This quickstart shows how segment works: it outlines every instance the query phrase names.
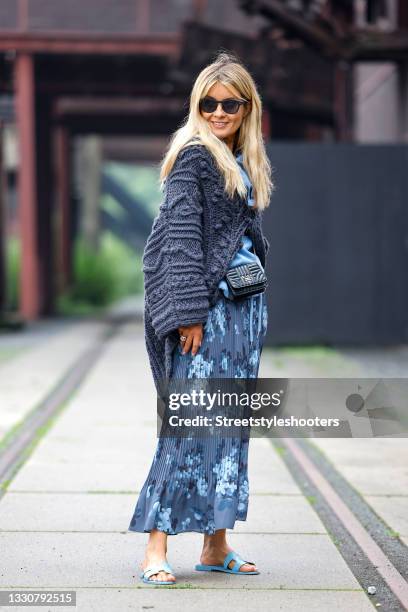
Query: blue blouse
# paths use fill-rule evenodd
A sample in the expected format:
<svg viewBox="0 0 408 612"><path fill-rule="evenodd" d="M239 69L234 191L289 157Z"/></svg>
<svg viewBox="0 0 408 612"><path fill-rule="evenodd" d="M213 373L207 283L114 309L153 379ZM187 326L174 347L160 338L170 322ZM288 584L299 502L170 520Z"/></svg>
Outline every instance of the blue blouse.
<svg viewBox="0 0 408 612"><path fill-rule="evenodd" d="M259 258L254 252L251 238L245 234L242 237L241 242L242 246L231 261L228 268L229 269L248 263L255 261L262 267ZM244 182L247 188L247 204L250 206L254 206L253 187L249 177L243 165L243 157L241 152L236 157ZM223 291L225 297L231 299L231 293L226 281L223 278L218 285Z"/></svg>

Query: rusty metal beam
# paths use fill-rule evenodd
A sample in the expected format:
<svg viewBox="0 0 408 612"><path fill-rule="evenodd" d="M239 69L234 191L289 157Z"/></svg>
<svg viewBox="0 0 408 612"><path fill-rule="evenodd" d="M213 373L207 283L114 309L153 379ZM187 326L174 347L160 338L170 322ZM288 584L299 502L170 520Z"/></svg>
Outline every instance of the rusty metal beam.
<svg viewBox="0 0 408 612"><path fill-rule="evenodd" d="M262 15L268 19L278 24L290 34L295 35L306 44L315 49L325 56L334 60L344 60L348 62L363 61L405 61L408 54L408 34L406 30L387 32L370 29L356 29L350 23L348 31L330 33L317 24L310 23L301 16L288 9L280 0L243 0L240 5L249 12ZM403 27L407 27L405 21L408 11L400 5L400 22L403 22ZM329 22L338 30L336 17Z"/></svg>
<svg viewBox="0 0 408 612"><path fill-rule="evenodd" d="M344 44L344 48L343 57L348 61L406 61L408 56L408 32L405 31L391 32L370 31L358 30L351 35Z"/></svg>
<svg viewBox="0 0 408 612"><path fill-rule="evenodd" d="M130 134L139 135L153 135L157 136L164 135L171 133L180 125L184 118L182 113L172 113L168 114L158 113L155 115L149 115L148 121L145 115L139 114L135 114L131 116L118 114L114 115L88 115L90 114L66 116L63 121L73 135L98 133L100 135L120 135L129 136Z"/></svg>
<svg viewBox="0 0 408 612"><path fill-rule="evenodd" d="M33 56L23 53L17 55L15 63L16 112L19 138L20 159L18 180L19 188L19 210L21 245L20 304L20 313L24 318L29 320L36 319L40 313L40 286L38 236L38 223L35 144L35 89Z"/></svg>
<svg viewBox="0 0 408 612"><path fill-rule="evenodd" d="M206 11L208 7L208 0L193 0L192 5L193 3L193 18L194 20L199 22L203 20Z"/></svg>
<svg viewBox="0 0 408 612"><path fill-rule="evenodd" d="M5 306L6 302L6 267L5 263L6 259L5 243L6 229L5 206L4 199L5 187L4 189L5 177L3 159L3 144L4 124L0 119L0 321L1 319L1 313Z"/></svg>
<svg viewBox="0 0 408 612"><path fill-rule="evenodd" d="M278 23L287 31L297 35L302 40L312 47L329 56L339 56L341 50L338 42L335 37L319 26L306 21L302 16L293 12L284 4L278 0L248 0L240 2L241 7L253 14L256 13Z"/></svg>
<svg viewBox="0 0 408 612"><path fill-rule="evenodd" d="M336 136L337 141L349 142L353 141L354 134L353 95L353 65L345 62L337 62L335 67L334 90L334 105Z"/></svg>
<svg viewBox="0 0 408 612"><path fill-rule="evenodd" d="M143 36L127 35L123 34L119 36L86 34L76 35L58 31L54 31L46 34L0 32L0 52L12 51L28 53L69 54L113 54L162 55L176 58L179 50L180 36L176 34L166 34Z"/></svg>
<svg viewBox="0 0 408 612"><path fill-rule="evenodd" d="M50 315L54 313L55 307L54 264L54 245L53 208L53 183L52 179L53 171L52 137L51 118L51 100L49 96L43 95L36 91L36 112L35 121L36 141L35 146L37 181L38 225L39 268L40 284L40 315Z"/></svg>
<svg viewBox="0 0 408 612"><path fill-rule="evenodd" d="M142 96L135 98L123 97L119 98L117 97L84 96L80 97L63 97L55 100L53 111L54 117L58 119L62 117L73 115L110 115L125 114L132 115L136 114L143 115L155 115L160 112L167 113L177 113L185 109L186 113L188 112L188 101L183 97L158 97L154 98L150 97Z"/></svg>
<svg viewBox="0 0 408 612"><path fill-rule="evenodd" d="M151 98L158 97L163 98L162 89L159 82L155 86L138 82L131 83L123 81L119 84L108 80L105 82L88 80L87 82L66 82L62 81L45 81L37 83L37 90L41 92L51 94L56 97L59 96L89 96L91 91L94 96L114 95L118 97L125 97L131 95L137 97L144 96L142 97L150 96ZM8 90L5 86L3 89Z"/></svg>
<svg viewBox="0 0 408 612"><path fill-rule="evenodd" d="M268 141L271 137L271 118L269 109L264 107L263 109L262 116L262 124L261 122L262 135L265 141Z"/></svg>
<svg viewBox="0 0 408 612"><path fill-rule="evenodd" d="M408 30L408 5L406 1L407 0L398 0L398 21L399 27L403 30Z"/></svg>
<svg viewBox="0 0 408 612"><path fill-rule="evenodd" d="M54 141L55 151L55 192L57 200L57 240L58 252L57 254L58 284L57 290L62 293L73 280L72 257L72 222L70 204L70 173L69 134L67 128L58 125L55 129L55 137Z"/></svg>

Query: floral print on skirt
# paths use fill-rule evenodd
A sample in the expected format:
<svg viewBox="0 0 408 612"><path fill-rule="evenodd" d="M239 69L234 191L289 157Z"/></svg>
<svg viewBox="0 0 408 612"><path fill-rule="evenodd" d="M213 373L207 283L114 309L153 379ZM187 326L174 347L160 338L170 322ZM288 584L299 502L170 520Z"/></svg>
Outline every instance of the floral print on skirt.
<svg viewBox="0 0 408 612"><path fill-rule="evenodd" d="M209 534L214 534L216 530L234 527L235 520L246 521L249 495L248 470L248 437L224 437L217 436L198 439L177 437L162 437L158 439L157 447L149 473L141 491L128 530L138 532L149 532L154 528L171 535L191 531ZM235 302L222 295L209 311L203 334L202 345L194 357L190 352L183 356L180 344L174 349L172 377L183 378L254 378L258 376L259 363L267 328L267 307L265 294L260 294Z"/></svg>

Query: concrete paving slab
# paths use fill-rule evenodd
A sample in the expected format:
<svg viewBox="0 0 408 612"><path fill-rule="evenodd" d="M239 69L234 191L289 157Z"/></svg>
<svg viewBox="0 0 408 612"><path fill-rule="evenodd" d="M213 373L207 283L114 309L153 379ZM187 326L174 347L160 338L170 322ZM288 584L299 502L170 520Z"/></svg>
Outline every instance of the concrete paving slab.
<svg viewBox="0 0 408 612"><path fill-rule="evenodd" d="M323 439L313 440L313 445L320 449L335 468L361 495L383 521L394 531L403 535L408 535L408 447L405 439L384 438L378 439Z"/></svg>
<svg viewBox="0 0 408 612"><path fill-rule="evenodd" d="M100 463L88 456L88 461L81 461L75 456L67 463L50 462L45 456L40 461L35 453L17 474L9 486L9 491L114 491L139 491L143 485L151 465L154 450L157 440L153 437L149 445L148 452L141 452L136 459L132 456L131 462L125 463L126 458L129 459L129 452L124 452L122 460L114 463L105 461ZM248 477L251 494L255 493L284 494L299 494L299 490L283 463L275 455L272 448L268 452L258 452L256 445L257 440L251 440L250 445L248 464ZM51 431L41 444L45 449L52 438Z"/></svg>
<svg viewBox="0 0 408 612"><path fill-rule="evenodd" d="M139 564L143 557L147 534L129 533L124 534L98 533L31 533L28 538L26 533L12 532L0 534L0 545L2 552L2 566L0 570L0 586L4 588L8 586L61 588L94 587L102 585L106 587L132 586L138 583ZM180 584L187 583L203 588L226 588L237 589L248 588L311 589L361 589L329 537L325 535L255 535L234 533L229 536L230 545L245 559L256 561L261 571L260 575L234 577L221 573L194 571L194 564L199 561L202 539L202 534L185 533L170 539L168 558L176 573Z"/></svg>
<svg viewBox="0 0 408 612"><path fill-rule="evenodd" d="M408 536L408 496L377 496L367 495L365 498L374 510L393 530L397 532L402 536Z"/></svg>
<svg viewBox="0 0 408 612"><path fill-rule="evenodd" d="M80 321L68 326L64 325L59 332L54 332L47 341L26 350L12 360L1 365L0 374L1 401L0 406L0 441L9 430L23 419L52 389L65 373L78 359L83 352L96 340L106 327L102 322L94 321Z"/></svg>
<svg viewBox="0 0 408 612"><path fill-rule="evenodd" d="M291 494L300 494L299 489L285 465L274 449L270 441L262 438L254 438L250 440L248 456L248 472L249 484L251 493L259 493L280 494L284 495Z"/></svg>
<svg viewBox="0 0 408 612"><path fill-rule="evenodd" d="M350 356L343 356L342 352L337 350L324 347L318 347L307 350L303 348L297 349L288 348L276 349L265 347L263 351L259 372L259 377L295 378L332 377L362 377L364 371L360 364Z"/></svg>
<svg viewBox="0 0 408 612"><path fill-rule="evenodd" d="M71 462L67 464L50 464L37 462L35 458L30 460L16 476L9 486L9 490L14 491L70 491L74 492L101 491L138 491L142 486L151 463L151 457L141 457L134 469L130 470L128 463L78 463Z"/></svg>
<svg viewBox="0 0 408 612"><path fill-rule="evenodd" d="M129 424L115 424L112 419L112 422L95 423L93 427L91 422L88 423L87 417L78 416L74 425L67 427L65 423L54 423L47 433L47 442L49 438L52 442L71 443L77 447L84 447L88 445L110 446L113 448L133 447L143 443L148 444L157 443L156 423L152 420L147 427L143 426L143 420L138 425L132 428ZM42 441L36 450L42 450ZM61 414L59 418L62 419L65 414Z"/></svg>
<svg viewBox="0 0 408 612"><path fill-rule="evenodd" d="M326 530L319 518L305 498L300 495L261 495L251 494L249 502L247 520L246 522L237 521L233 532L242 533L314 533L327 534Z"/></svg>
<svg viewBox="0 0 408 612"><path fill-rule="evenodd" d="M139 491L150 467L157 441L155 429L149 428L150 436L140 436L138 421L139 412L135 410L133 423L115 408L120 397L120 406L133 406L135 388L141 383L136 377L129 376L129 363L133 366L131 356L140 352L140 339L138 344L129 340L128 326L124 326L119 335L113 339L66 409L38 445L35 451L11 483L10 490L41 491ZM52 456L53 447L47 448L54 440L57 445L61 437L76 442L69 458L62 453L60 464ZM90 450L94 443L111 451L104 455L100 451L98 459ZM155 425L155 410L151 418ZM119 454L122 448L124 452L120 460ZM133 455L136 448L140 456ZM122 422L118 424L117 413ZM113 459L112 450L115 455L115 463Z"/></svg>
<svg viewBox="0 0 408 612"><path fill-rule="evenodd" d="M157 439L157 434L156 415L152 415L150 419L144 419L136 417L137 423L133 427L134 415L120 422L115 421L113 417L110 420L96 417L94 422L92 422L91 415L87 416L78 415L75 421L68 422L64 419L61 423L57 422L52 428L53 438L65 441L72 441L78 445L89 444L96 443L102 445L108 442L112 446L117 446L119 441L123 439L125 444L129 445L147 440ZM59 417L63 420L63 414ZM118 447L122 448L122 443Z"/></svg>
<svg viewBox="0 0 408 612"><path fill-rule="evenodd" d="M222 609L227 611L244 612L248 610L283 610L287 612L298 612L303 609L312 612L326 612L334 609L338 612L372 612L373 607L368 598L362 591L305 591L289 590L216 588L201 590L191 590L144 585L139 588L113 588L109 589L99 588L76 589L76 612L106 612L131 610L140 612L150 609L171 612L175 610L187 610L191 612L206 612L210 609L221 609L220 601L222 597ZM16 607L5 607L4 610L18 611ZM21 612L25 612L28 608L21 608Z"/></svg>
<svg viewBox="0 0 408 612"><path fill-rule="evenodd" d="M75 493L64 494L44 493L18 493L8 492L0 503L0 531L107 531L123 532L127 530L137 501L138 494L97 494ZM300 496L262 496L252 495L250 499L247 521L236 521L234 532L242 533L326 533L324 527L305 499Z"/></svg>
<svg viewBox="0 0 408 612"><path fill-rule="evenodd" d="M363 495L399 495L401 491L408 492L408 466L404 467L394 466L396 467L386 466L382 466L378 464L374 464L364 467L342 466L339 470L345 478L355 488Z"/></svg>
<svg viewBox="0 0 408 612"><path fill-rule="evenodd" d="M137 494L98 494L76 493L63 494L47 493L6 493L0 505L0 531L70 531L85 532L89 531L124 532L128 528L137 498Z"/></svg>
<svg viewBox="0 0 408 612"><path fill-rule="evenodd" d="M157 442L156 430L151 428L145 432L136 427L132 431L129 425L113 425L107 420L101 424L96 415L92 430L83 427L84 412L78 413L74 431L66 428L64 416L72 411L70 405L57 422L48 432L46 437L40 441L34 454L16 476L10 486L10 491L129 491L140 490L150 468ZM251 493L298 494L299 490L283 462L273 448L269 440L261 439L251 439L248 464ZM88 387L91 383L83 386L78 397L73 398L72 404L74 407L81 396L92 392ZM98 406L90 402L88 413L98 413ZM128 467L134 465L134 471Z"/></svg>
<svg viewBox="0 0 408 612"><path fill-rule="evenodd" d="M348 361L352 360L359 364L363 373L359 375L363 377L383 378L387 377L394 378L406 378L408 369L408 345L406 344L388 346L375 348L371 346L358 348L344 348L339 351L342 357Z"/></svg>
<svg viewBox="0 0 408 612"><path fill-rule="evenodd" d="M148 437L141 431L131 434L122 428L116 428L110 432L94 432L88 438L82 431L77 433L77 438L51 434L41 441L36 450L36 461L40 463L68 463L73 461L81 463L93 462L102 463L126 463L137 466L141 455L153 456L157 443L154 433L150 429Z"/></svg>
<svg viewBox="0 0 408 612"><path fill-rule="evenodd" d="M367 438L345 439L313 439L313 444L323 451L327 458L338 466L370 466L379 464L384 467L388 466L391 470L396 466L404 467L408 465L408 445L406 439L402 439L385 438L379 439Z"/></svg>
<svg viewBox="0 0 408 612"><path fill-rule="evenodd" d="M46 463L53 460L56 464L60 463L65 464L72 462L72 457L74 457L77 463L88 463L93 460L98 463L116 464L117 463L126 463L130 465L139 466L140 451L137 449L138 441L135 441L131 448L125 447L121 450L116 447L111 448L101 444L94 443L77 447L71 442L66 443L53 440L48 444L40 447L36 456L36 461ZM153 452L153 446L146 445L147 448Z"/></svg>

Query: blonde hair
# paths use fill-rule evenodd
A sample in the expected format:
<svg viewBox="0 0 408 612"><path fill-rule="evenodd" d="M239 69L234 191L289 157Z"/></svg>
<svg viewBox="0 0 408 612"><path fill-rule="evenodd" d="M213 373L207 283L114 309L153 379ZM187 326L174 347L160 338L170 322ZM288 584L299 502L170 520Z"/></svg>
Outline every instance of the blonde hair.
<svg viewBox="0 0 408 612"><path fill-rule="evenodd" d="M184 123L172 136L160 168L160 180L162 190L166 179L170 172L181 149L196 144L204 145L212 154L218 167L225 179L225 191L231 198L237 193L242 197L246 197L246 188L234 155L228 146L212 132L207 122L201 115L199 108L199 102L215 83L220 83L229 89L232 85L243 98L250 101L250 110L244 118L238 131L237 148L242 151L243 164L253 185L256 209L262 210L269 206L270 200L274 187L271 177L271 166L266 153L261 129L262 103L251 75L238 59L229 53L221 52L213 63L204 68L197 77L191 92L189 114Z"/></svg>

